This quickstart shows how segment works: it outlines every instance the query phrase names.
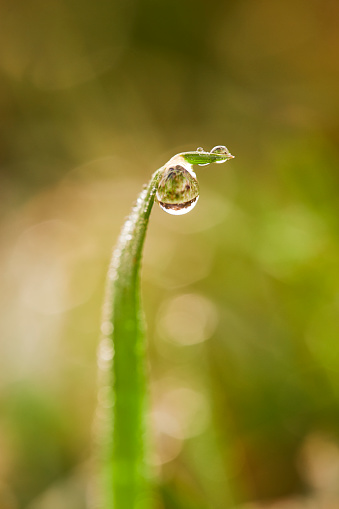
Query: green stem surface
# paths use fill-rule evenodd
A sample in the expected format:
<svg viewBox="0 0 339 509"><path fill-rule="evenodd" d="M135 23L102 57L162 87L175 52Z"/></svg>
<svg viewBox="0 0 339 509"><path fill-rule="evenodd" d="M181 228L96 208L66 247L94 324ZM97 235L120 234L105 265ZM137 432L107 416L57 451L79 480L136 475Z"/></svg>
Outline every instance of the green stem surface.
<svg viewBox="0 0 339 509"><path fill-rule="evenodd" d="M146 403L144 322L140 301L140 279L139 274L143 244L161 170L160 168L153 176L148 186L140 194L136 204L126 221L113 254L109 270L102 328L103 336L99 351L100 383L99 398L99 415L101 455L100 462L103 467L103 509L147 509L149 497L147 492L145 456L146 429L145 425Z"/></svg>

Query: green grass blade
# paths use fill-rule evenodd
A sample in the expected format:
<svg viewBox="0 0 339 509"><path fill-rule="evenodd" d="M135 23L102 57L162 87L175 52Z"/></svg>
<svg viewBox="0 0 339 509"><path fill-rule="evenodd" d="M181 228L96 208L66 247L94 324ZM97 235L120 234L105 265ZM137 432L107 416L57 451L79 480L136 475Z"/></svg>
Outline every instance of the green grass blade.
<svg viewBox="0 0 339 509"><path fill-rule="evenodd" d="M193 151L191 152L186 152L181 154L185 161L191 164L203 165L207 164L216 163L222 163L234 158L234 156L230 154L222 154L207 152L203 152Z"/></svg>
<svg viewBox="0 0 339 509"><path fill-rule="evenodd" d="M150 214L153 205L160 169L153 176L147 188L142 191L134 207L123 228L110 265L102 328L103 336L99 353L99 364L101 368L100 394L103 401L100 412L104 417L101 427L101 443L104 484L103 489L103 509L147 509L147 494L145 460L145 425L144 421L146 393L145 374L145 348L143 318L140 303L139 275L142 250Z"/></svg>

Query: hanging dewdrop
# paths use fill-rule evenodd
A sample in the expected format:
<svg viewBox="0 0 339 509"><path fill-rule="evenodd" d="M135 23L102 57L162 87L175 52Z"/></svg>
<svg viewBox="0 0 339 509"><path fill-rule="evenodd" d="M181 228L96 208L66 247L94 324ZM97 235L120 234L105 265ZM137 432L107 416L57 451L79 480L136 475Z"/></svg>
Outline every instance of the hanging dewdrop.
<svg viewBox="0 0 339 509"><path fill-rule="evenodd" d="M158 185L156 196L158 202L161 208L166 212L173 215L179 215L186 214L195 207L199 197L199 185L195 174L192 169L192 165L185 162L182 156L175 156L165 165L164 170Z"/></svg>
<svg viewBox="0 0 339 509"><path fill-rule="evenodd" d="M160 207L166 212L173 215L182 215L187 213L194 208L199 198L199 185L191 164L196 164L203 166L213 163L223 163L233 157L225 146L216 146L210 152L206 152L200 147L194 152L188 152L177 155L170 159L162 169L157 188L156 198Z"/></svg>

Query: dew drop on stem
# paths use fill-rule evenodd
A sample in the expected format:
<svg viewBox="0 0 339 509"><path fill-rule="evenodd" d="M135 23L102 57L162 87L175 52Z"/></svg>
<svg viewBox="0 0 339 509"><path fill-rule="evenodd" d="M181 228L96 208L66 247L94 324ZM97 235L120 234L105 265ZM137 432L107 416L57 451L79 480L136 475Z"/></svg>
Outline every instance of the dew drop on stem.
<svg viewBox="0 0 339 509"><path fill-rule="evenodd" d="M196 176L191 167L191 165L180 161L179 165L174 161L170 162L165 167L159 182L157 190L156 197L160 207L166 212L173 215L182 215L187 213L195 207L199 197L199 185Z"/></svg>
<svg viewBox="0 0 339 509"><path fill-rule="evenodd" d="M196 151L200 153L206 152L205 151L202 147L198 147ZM202 164L198 164L198 166L205 166L211 163L200 163Z"/></svg>
<svg viewBox="0 0 339 509"><path fill-rule="evenodd" d="M215 154L226 155L230 155L230 153L226 146L215 146L211 151L211 153ZM219 164L226 162L226 158L225 160L215 161L218 165Z"/></svg>

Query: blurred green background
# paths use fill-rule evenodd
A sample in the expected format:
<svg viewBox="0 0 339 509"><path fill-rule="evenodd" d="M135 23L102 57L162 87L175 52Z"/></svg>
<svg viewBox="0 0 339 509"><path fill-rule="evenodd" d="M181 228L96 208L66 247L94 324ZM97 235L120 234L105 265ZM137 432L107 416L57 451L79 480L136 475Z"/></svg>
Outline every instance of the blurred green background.
<svg viewBox="0 0 339 509"><path fill-rule="evenodd" d="M175 218L154 207L145 248L142 278L143 299L148 323L150 388L153 451L150 458L156 477L154 509L310 509L339 508L339 176L338 172L339 110L339 3L334 1L223 1L87 0L1 1L0 26L0 167L0 300L1 304L0 385L0 509L84 509L93 499L92 435L96 403L96 358L105 276L113 243L139 191L155 170L177 152L225 144L237 158L225 165L196 168L201 190L199 203L190 214Z"/></svg>

